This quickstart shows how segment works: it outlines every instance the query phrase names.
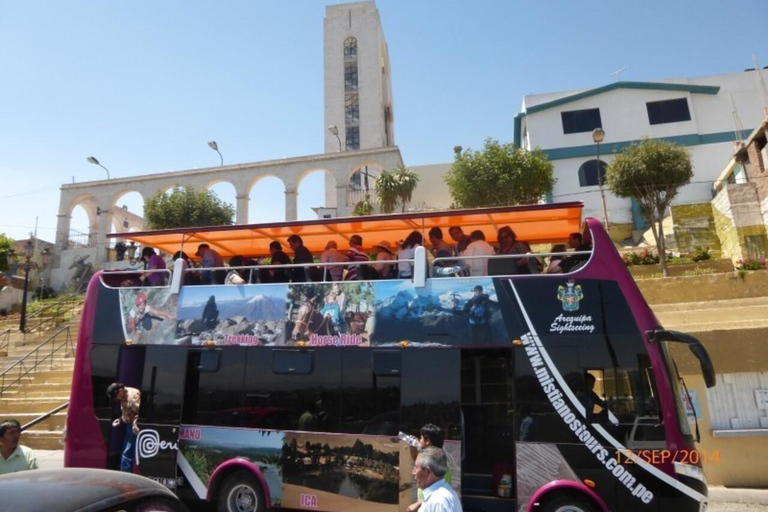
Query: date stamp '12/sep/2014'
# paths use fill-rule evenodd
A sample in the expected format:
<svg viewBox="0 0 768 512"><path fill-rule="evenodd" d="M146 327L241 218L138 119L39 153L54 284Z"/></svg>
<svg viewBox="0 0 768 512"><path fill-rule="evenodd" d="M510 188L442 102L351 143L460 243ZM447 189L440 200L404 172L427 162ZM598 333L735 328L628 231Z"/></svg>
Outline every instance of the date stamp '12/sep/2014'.
<svg viewBox="0 0 768 512"><path fill-rule="evenodd" d="M702 464L720 464L720 451L716 449L711 451L705 450L680 450L675 452L668 450L644 450L616 451L615 455L618 463L623 464L634 464L638 463L638 459L643 462L655 465L676 462L695 465Z"/></svg>

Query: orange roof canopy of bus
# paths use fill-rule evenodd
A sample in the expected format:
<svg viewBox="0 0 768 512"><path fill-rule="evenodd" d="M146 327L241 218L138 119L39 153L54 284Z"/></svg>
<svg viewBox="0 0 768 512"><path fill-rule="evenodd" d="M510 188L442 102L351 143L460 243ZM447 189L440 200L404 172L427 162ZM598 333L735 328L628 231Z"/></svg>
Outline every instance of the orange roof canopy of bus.
<svg viewBox="0 0 768 512"><path fill-rule="evenodd" d="M394 250L397 241L404 240L413 230L422 231L425 237L432 227L441 227L446 241L451 242L447 228L460 225L467 236L474 230L482 230L488 242L494 242L499 228L509 225L515 232L518 239L533 244L565 241L570 233L580 231L583 204L578 202L539 205L415 212L409 213L243 225L235 225L137 232L113 233L108 237L129 240L173 254L181 250L193 258L199 244L206 243L224 257L239 255L248 257L268 255L270 242L278 241L288 250L287 238L294 234L301 236L305 246L318 257L330 240L336 240L339 250L346 250L349 238L355 234L362 235L364 248L370 248L384 240L390 241Z"/></svg>

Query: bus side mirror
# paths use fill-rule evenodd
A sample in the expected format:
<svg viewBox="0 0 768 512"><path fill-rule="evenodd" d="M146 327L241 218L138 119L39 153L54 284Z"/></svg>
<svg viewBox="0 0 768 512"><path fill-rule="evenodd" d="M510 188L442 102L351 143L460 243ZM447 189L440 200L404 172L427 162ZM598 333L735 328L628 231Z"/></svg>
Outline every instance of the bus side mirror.
<svg viewBox="0 0 768 512"><path fill-rule="evenodd" d="M184 274L186 269L186 262L184 258L178 258L174 263L172 276L171 283L171 294L178 294L183 283Z"/></svg>
<svg viewBox="0 0 768 512"><path fill-rule="evenodd" d="M716 374L711 359L702 343L694 337L688 334L676 331L668 330L654 330L647 333L649 339L654 342L665 341L681 343L687 344L690 350L699 361L701 366L702 374L707 388L715 387L716 381Z"/></svg>
<svg viewBox="0 0 768 512"><path fill-rule="evenodd" d="M419 288L426 286L427 266L427 262L426 249L422 246L415 247L414 260L414 270L413 277L414 287Z"/></svg>

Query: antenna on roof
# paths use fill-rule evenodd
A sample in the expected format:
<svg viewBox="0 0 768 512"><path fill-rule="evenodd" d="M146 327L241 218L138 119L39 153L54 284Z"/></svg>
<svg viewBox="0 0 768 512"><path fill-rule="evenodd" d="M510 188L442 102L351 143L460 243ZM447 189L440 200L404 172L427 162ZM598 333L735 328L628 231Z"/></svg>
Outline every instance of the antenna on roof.
<svg viewBox="0 0 768 512"><path fill-rule="evenodd" d="M740 120L735 103L733 97L731 93L729 93L730 102L732 107L732 115L734 120L735 132L735 142L738 143L742 141L742 135L744 131L743 126Z"/></svg>
<svg viewBox="0 0 768 512"><path fill-rule="evenodd" d="M768 115L768 88L762 74L761 68L759 67L756 55L753 53L753 61L757 75L762 91L765 104L764 106Z"/></svg>
<svg viewBox="0 0 768 512"><path fill-rule="evenodd" d="M616 77L616 81L619 82L620 80L620 74L627 69L627 67L623 67L618 70L608 74L610 75L608 76L614 76Z"/></svg>

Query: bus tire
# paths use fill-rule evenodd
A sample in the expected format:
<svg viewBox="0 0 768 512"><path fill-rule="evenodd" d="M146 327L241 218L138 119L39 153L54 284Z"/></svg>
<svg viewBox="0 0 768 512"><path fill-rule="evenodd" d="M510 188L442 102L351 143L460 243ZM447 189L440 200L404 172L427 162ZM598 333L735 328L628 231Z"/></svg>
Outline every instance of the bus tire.
<svg viewBox="0 0 768 512"><path fill-rule="evenodd" d="M232 473L227 479L218 494L217 509L220 512L265 512L267 508L262 487L256 477L248 471L243 470Z"/></svg>
<svg viewBox="0 0 768 512"><path fill-rule="evenodd" d="M543 500L543 503L535 509L538 512L600 512L595 504L588 498L571 493L566 494L557 494Z"/></svg>

